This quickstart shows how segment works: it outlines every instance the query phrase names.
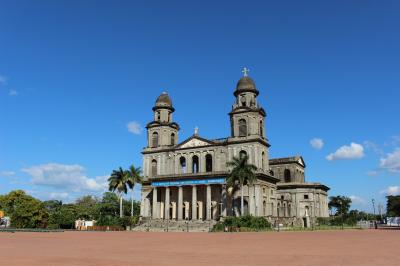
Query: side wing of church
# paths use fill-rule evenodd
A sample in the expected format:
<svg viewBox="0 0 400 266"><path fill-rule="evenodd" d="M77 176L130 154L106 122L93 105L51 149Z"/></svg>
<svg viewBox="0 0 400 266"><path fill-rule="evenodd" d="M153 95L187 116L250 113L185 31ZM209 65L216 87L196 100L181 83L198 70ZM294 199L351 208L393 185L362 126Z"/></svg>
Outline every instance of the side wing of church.
<svg viewBox="0 0 400 266"><path fill-rule="evenodd" d="M199 136L196 129L193 136L179 143L179 125L173 121L174 108L171 99L167 93L160 94L153 108L154 120L147 124L147 146L143 151L143 171L144 179L141 195L141 216L145 219L201 221L215 221L227 216L240 216L240 191L227 188L226 181L229 171L227 164L232 158L245 154L249 157L249 162L257 167L256 174L257 180L253 185L244 187L244 214L264 217L273 223L277 222L289 225L310 226L310 222L318 217L329 217L327 194L329 188L319 183L305 183L305 162L301 156L284 158L270 159L269 152L270 145L265 133L265 123L266 113L257 100L258 91L253 80L246 75L238 81L234 94L236 98L230 113L231 137L219 139L206 139Z"/></svg>

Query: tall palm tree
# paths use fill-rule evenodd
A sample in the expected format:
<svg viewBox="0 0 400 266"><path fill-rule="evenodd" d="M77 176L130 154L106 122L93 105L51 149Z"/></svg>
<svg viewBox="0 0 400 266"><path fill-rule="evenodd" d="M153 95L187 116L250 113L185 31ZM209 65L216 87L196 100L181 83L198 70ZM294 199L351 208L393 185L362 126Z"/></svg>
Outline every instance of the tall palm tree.
<svg viewBox="0 0 400 266"><path fill-rule="evenodd" d="M134 185L142 182L142 175L141 177L142 172L140 167L135 168L133 164L132 164L126 172L127 174L127 184L129 188L130 188L132 193L131 198L131 215L133 218L133 210L134 192Z"/></svg>
<svg viewBox="0 0 400 266"><path fill-rule="evenodd" d="M123 217L122 202L122 197L123 193L127 194L127 171L123 170L120 166L118 170L114 170L108 180L109 184L109 191L111 191L116 192L119 198L120 202L120 217Z"/></svg>
<svg viewBox="0 0 400 266"><path fill-rule="evenodd" d="M245 184L251 185L256 179L255 171L257 170L257 167L252 164L248 163L248 155L243 155L238 157L234 157L231 162L227 162L227 167L232 167L230 172L227 178L227 185L230 187L234 187L236 183L239 183L241 190L241 215L243 215L244 207L243 188Z"/></svg>

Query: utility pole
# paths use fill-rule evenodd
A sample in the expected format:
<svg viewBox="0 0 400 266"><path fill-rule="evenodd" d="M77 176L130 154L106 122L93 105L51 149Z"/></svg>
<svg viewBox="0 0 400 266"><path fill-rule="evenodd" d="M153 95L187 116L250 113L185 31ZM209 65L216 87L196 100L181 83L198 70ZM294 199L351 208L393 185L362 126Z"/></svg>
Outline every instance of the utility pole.
<svg viewBox="0 0 400 266"><path fill-rule="evenodd" d="M375 201L376 200L372 199L373 210L374 216L376 215L375 210Z"/></svg>

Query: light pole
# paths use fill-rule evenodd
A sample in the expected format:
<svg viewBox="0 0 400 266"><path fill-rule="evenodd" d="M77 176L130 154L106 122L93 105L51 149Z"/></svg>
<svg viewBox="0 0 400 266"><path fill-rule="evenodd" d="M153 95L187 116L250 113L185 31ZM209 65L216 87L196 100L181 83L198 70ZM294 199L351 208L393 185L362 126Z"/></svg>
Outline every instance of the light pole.
<svg viewBox="0 0 400 266"><path fill-rule="evenodd" d="M375 201L376 200L372 199L373 210L374 216L376 215L375 210Z"/></svg>

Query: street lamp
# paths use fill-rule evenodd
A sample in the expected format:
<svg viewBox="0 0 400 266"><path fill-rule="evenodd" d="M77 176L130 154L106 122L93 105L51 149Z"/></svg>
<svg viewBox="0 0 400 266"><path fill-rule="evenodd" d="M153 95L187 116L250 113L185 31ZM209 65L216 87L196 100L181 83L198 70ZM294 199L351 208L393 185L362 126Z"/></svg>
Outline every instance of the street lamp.
<svg viewBox="0 0 400 266"><path fill-rule="evenodd" d="M372 199L372 203L373 207L374 217L376 215L375 210L375 201L376 200Z"/></svg>

